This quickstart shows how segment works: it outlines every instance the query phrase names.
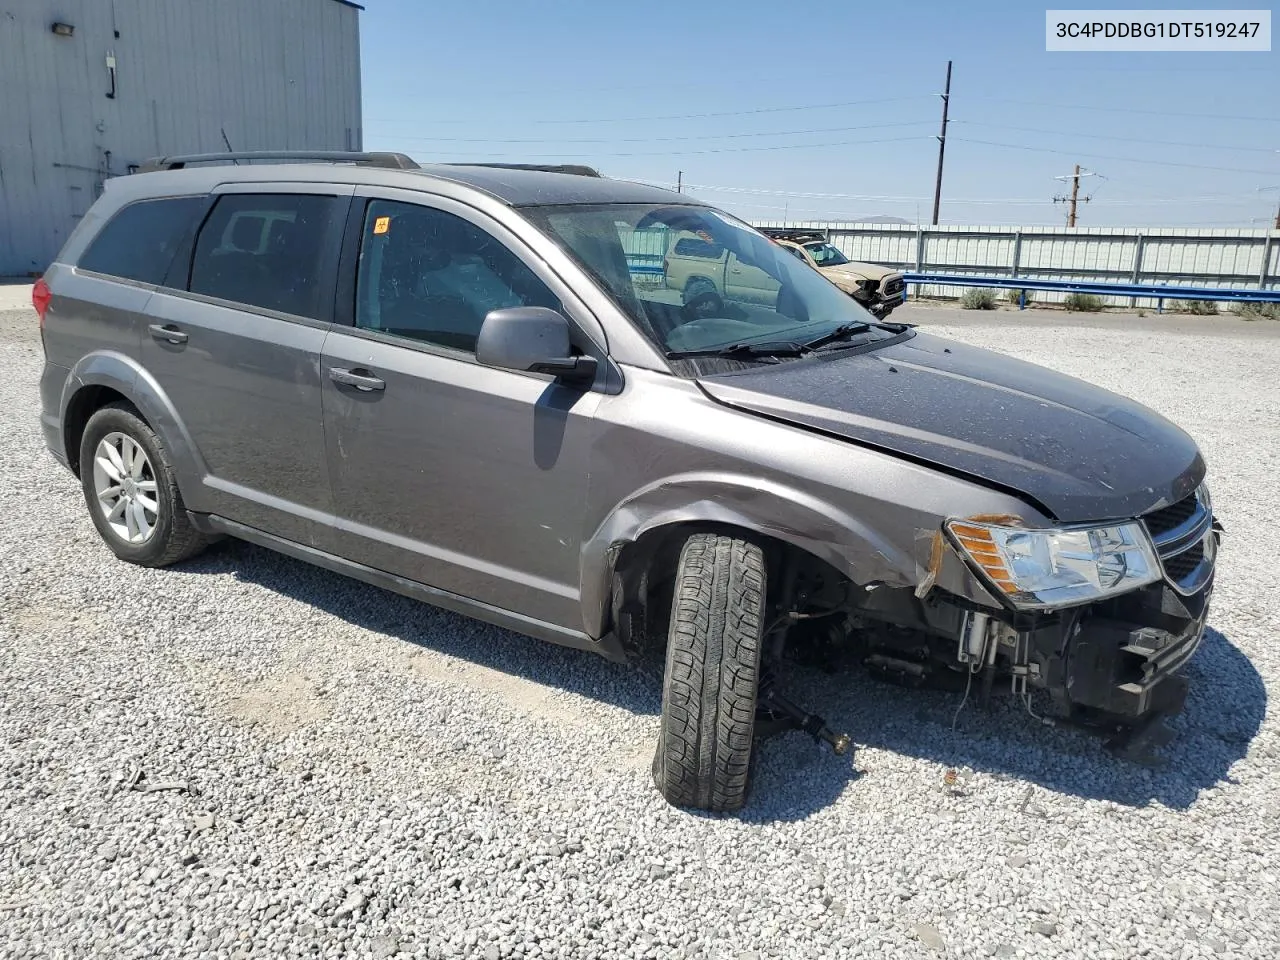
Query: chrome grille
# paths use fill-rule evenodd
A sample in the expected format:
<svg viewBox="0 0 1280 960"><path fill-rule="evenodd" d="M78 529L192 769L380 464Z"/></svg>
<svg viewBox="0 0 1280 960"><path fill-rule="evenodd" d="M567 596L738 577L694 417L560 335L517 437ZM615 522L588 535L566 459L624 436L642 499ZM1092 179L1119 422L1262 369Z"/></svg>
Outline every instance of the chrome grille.
<svg viewBox="0 0 1280 960"><path fill-rule="evenodd" d="M1151 535L1168 581L1179 593L1192 594L1201 589L1212 575L1217 543L1212 514L1207 504L1202 502L1198 491L1173 504L1148 513L1142 519Z"/></svg>

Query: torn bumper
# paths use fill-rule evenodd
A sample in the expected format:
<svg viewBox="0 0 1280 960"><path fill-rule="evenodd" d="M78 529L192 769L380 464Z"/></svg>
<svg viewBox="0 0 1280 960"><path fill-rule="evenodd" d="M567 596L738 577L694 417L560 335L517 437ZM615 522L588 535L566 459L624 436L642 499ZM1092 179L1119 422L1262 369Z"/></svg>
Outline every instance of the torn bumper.
<svg viewBox="0 0 1280 960"><path fill-rule="evenodd" d="M1035 687L1051 694L1058 716L1129 723L1154 714L1175 714L1183 708L1188 684L1178 673L1196 652L1204 636L1221 532L1207 504L1198 502L1197 496L1175 507L1180 512L1154 531L1153 540L1162 565L1163 579L1128 593L1088 604L1043 612L1013 610L1003 599L993 596L951 545L935 534L919 596L936 586L956 597L955 605L970 611L989 610L984 616L993 623L995 650L978 639L960 639L957 658L962 664L999 663L1015 677L1014 690Z"/></svg>
<svg viewBox="0 0 1280 960"><path fill-rule="evenodd" d="M1153 713L1174 714L1182 711L1188 684L1178 671L1191 659L1203 640L1213 583L1210 579L1196 595L1182 595L1165 582L1064 615L1058 622L1028 632L1032 685L1048 690L1063 715L1098 714L1121 720L1135 720Z"/></svg>

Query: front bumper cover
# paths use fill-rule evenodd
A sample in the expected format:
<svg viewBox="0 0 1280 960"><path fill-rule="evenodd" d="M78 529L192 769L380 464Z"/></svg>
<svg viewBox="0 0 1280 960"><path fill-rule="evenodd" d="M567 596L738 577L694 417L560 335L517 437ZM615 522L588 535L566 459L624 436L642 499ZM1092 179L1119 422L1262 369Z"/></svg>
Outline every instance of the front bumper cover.
<svg viewBox="0 0 1280 960"><path fill-rule="evenodd" d="M1203 640L1212 589L1212 579L1195 595L1183 596L1163 581L1127 595L1070 612L1053 624L1031 631L1030 658L1038 667L1038 686L1048 691L1064 716L1094 715L1130 722L1154 713L1175 714L1182 710L1188 685L1178 671L1192 658Z"/></svg>

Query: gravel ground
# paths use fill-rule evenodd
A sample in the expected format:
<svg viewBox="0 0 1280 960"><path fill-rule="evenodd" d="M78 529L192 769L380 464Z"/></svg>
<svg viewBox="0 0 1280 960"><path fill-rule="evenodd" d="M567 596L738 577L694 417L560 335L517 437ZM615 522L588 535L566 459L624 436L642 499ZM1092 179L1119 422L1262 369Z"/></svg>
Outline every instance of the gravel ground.
<svg viewBox="0 0 1280 960"><path fill-rule="evenodd" d="M850 763L793 734L765 744L753 802L740 818L693 816L665 806L647 777L660 700L658 678L471 622L241 544L227 543L175 570L141 570L115 561L93 532L75 482L44 452L37 425L40 348L30 310L0 311L0 431L10 439L8 508L0 525L0 956L8 957L698 957L1275 957L1280 950L1280 722L1266 704L1280 680L1274 576L1280 467L1280 327L1211 320L1162 328L1159 320L1109 317L1095 322L1004 313L979 320L948 311L906 309L903 316L1131 394L1191 429L1210 459L1215 501L1228 530L1209 638L1189 668L1194 688L1166 769L1150 770L1113 762L1088 735L1036 726L1011 706L967 711L950 731L957 696L885 687L858 674L810 678L806 700L862 745ZM942 787L947 767L962 771L958 789Z"/></svg>

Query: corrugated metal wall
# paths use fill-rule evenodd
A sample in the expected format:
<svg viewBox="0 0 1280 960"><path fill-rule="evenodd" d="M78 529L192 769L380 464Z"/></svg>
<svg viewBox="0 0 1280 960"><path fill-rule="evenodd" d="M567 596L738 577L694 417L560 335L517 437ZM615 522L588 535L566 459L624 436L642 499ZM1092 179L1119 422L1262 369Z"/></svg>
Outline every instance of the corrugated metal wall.
<svg viewBox="0 0 1280 960"><path fill-rule="evenodd" d="M358 9L339 0L0 0L0 276L43 271L100 190L103 181L154 155L225 150L223 131L234 149L360 149L362 142ZM74 35L60 38L50 28L55 21L74 25ZM107 57L116 58L116 91L112 99Z"/></svg>
<svg viewBox="0 0 1280 960"><path fill-rule="evenodd" d="M810 221L799 222L759 221L755 225L820 228L850 259L893 266L909 271L1052 280L1078 280L1238 288L1272 287L1280 280L1280 231L1260 229L1116 228L1092 227L1068 228L973 226L926 226ZM964 287L923 287L924 295L961 296ZM1064 294L1036 293L1039 300L1060 301ZM1125 305L1131 298L1107 298L1112 305Z"/></svg>

